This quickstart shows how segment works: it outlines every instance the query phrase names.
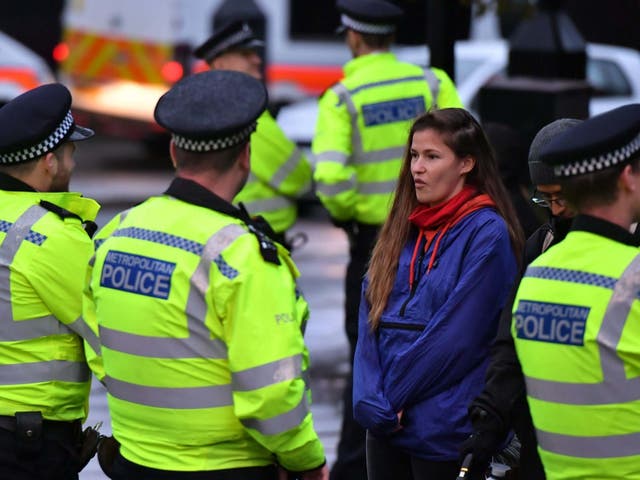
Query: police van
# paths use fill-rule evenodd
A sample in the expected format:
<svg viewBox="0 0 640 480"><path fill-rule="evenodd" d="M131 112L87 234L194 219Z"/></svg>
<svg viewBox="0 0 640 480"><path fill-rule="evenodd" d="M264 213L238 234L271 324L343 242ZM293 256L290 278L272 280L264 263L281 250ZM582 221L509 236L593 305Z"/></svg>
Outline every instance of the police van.
<svg viewBox="0 0 640 480"><path fill-rule="evenodd" d="M266 76L271 102L280 105L308 96L318 95L341 76L341 65L348 60L348 52L341 39L332 33L339 20L332 0L316 0L312 2L297 0L135 0L68 0L63 17L63 41L56 49L54 56L60 64L61 80L72 90L75 112L79 121L94 127L103 133L142 138L160 129L153 121L153 109L158 98L176 81L184 76L208 68L204 63L193 58L192 50L212 34L215 15L221 16L226 10L237 16L259 9L266 20L266 29L254 28L258 34L265 34L266 42L265 54L268 66Z"/></svg>
<svg viewBox="0 0 640 480"><path fill-rule="evenodd" d="M46 63L41 57L21 43L0 31L0 107L19 95L42 84L54 82L54 75Z"/></svg>

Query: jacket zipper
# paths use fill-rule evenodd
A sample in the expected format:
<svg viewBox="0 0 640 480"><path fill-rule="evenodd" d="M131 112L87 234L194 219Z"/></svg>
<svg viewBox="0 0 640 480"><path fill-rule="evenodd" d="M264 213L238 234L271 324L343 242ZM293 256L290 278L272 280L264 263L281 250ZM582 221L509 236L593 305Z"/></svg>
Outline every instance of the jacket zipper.
<svg viewBox="0 0 640 480"><path fill-rule="evenodd" d="M403 330L420 331L424 330L425 326L417 324L408 324L396 322L380 322L380 328L393 328Z"/></svg>
<svg viewBox="0 0 640 480"><path fill-rule="evenodd" d="M421 276L422 266L423 261L426 254L424 247L424 245L420 245L420 254L418 258L416 271L414 280L411 286L410 293L408 297L403 304L400 310L400 316L404 316L407 304L410 302L414 295Z"/></svg>

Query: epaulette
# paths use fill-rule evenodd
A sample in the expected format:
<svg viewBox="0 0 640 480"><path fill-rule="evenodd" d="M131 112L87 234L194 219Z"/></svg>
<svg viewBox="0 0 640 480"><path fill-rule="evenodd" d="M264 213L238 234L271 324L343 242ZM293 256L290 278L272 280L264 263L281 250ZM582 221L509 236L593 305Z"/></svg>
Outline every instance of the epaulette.
<svg viewBox="0 0 640 480"><path fill-rule="evenodd" d="M260 252L264 260L268 262L273 264L280 265L281 263L278 257L278 251L276 246L274 242L263 232L251 224L248 224L249 231L257 237L259 244Z"/></svg>
<svg viewBox="0 0 640 480"><path fill-rule="evenodd" d="M87 233L91 239L95 233L97 229L97 224L91 220L85 221L78 215L72 212L57 205L52 203L45 200L41 200L39 204L41 207L59 216L63 220L70 218L74 218L79 220L83 226L86 233Z"/></svg>
<svg viewBox="0 0 640 480"><path fill-rule="evenodd" d="M280 265L281 263L278 257L278 251L273 239L275 233L269 224L263 217L253 218L250 216L243 203L240 202L236 211L237 213L236 218L240 218L247 226L250 232L257 237L259 244L261 254L264 260L272 264Z"/></svg>

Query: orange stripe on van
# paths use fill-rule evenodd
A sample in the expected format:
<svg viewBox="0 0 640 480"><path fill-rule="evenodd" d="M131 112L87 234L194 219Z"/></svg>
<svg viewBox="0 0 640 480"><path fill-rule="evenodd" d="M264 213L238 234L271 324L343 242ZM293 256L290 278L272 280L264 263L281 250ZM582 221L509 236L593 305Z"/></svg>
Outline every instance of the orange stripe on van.
<svg viewBox="0 0 640 480"><path fill-rule="evenodd" d="M34 88L39 85L39 82L36 74L31 70L27 68L8 67L0 68L0 80L12 82L20 86L24 91Z"/></svg>
<svg viewBox="0 0 640 480"><path fill-rule="evenodd" d="M284 82L298 85L304 92L314 95L318 95L322 93L329 87L343 78L343 72L341 66L328 66L292 65L276 64L268 66L267 71L267 78L270 83L275 83Z"/></svg>
<svg viewBox="0 0 640 480"><path fill-rule="evenodd" d="M163 83L161 71L163 65L172 59L172 50L168 44L149 43L116 37L107 37L91 32L76 31L68 29L65 33L65 41L69 44L70 54L67 60L63 64L63 69L76 79L91 80L129 80L144 83Z"/></svg>

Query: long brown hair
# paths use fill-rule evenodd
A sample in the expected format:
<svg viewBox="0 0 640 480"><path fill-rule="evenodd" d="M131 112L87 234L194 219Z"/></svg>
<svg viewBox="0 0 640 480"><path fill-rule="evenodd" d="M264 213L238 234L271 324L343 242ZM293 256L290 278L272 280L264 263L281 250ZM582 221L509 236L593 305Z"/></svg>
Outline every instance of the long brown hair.
<svg viewBox="0 0 640 480"><path fill-rule="evenodd" d="M411 227L408 217L418 204L411 169L411 146L414 134L422 130L432 129L440 133L445 143L459 159L469 155L475 159L475 167L466 176L465 183L473 185L481 192L489 195L496 204L497 211L506 222L514 252L518 260L521 256L524 240L520 225L508 194L501 180L493 151L480 125L466 110L459 108L447 108L428 112L417 118L412 125L407 142L396 191L390 213L382 228L377 242L374 248L368 270L369 283L366 293L366 298L370 305L369 323L373 331L377 328L393 286L402 249L410 237Z"/></svg>

